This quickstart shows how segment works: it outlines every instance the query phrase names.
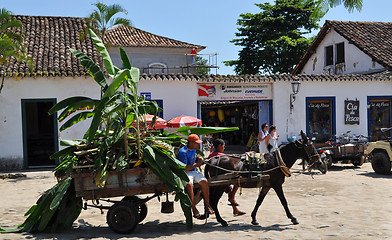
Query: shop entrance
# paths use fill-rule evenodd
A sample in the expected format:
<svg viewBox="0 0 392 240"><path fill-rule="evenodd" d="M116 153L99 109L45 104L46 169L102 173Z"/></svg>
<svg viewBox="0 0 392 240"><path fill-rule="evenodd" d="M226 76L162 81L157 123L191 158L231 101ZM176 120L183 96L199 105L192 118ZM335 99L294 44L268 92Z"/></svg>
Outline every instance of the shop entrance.
<svg viewBox="0 0 392 240"><path fill-rule="evenodd" d="M272 111L270 111L271 101L200 101L201 109L201 117L204 126L229 127L238 127L239 131L220 133L213 136L218 137L226 141L226 145L239 145L245 147L252 133L257 136L260 125L260 121L264 121L268 119L267 123L271 122ZM268 111L262 110L261 106L267 106Z"/></svg>

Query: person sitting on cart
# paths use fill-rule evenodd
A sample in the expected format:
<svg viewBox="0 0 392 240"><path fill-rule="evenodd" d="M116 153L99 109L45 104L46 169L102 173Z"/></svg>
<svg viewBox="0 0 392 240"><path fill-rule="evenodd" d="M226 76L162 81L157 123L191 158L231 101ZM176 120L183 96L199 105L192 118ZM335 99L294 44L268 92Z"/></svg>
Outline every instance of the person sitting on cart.
<svg viewBox="0 0 392 240"><path fill-rule="evenodd" d="M238 189L238 185L228 185L225 191L228 195L228 200L233 209L233 215L236 216L240 216L245 214L246 213L239 210L238 210L237 206L239 206L235 199L235 195ZM219 138L215 140L213 144L214 146L214 151L210 153L211 154L207 157L210 158L218 156L227 155L224 153L223 152L225 148L225 141Z"/></svg>
<svg viewBox="0 0 392 240"><path fill-rule="evenodd" d="M199 184L204 198L204 203L206 212L210 214L215 214L209 203L209 188L207 179L199 172L196 169L196 167L200 167L203 163L203 161L197 158L196 150L200 149L200 143L202 142L199 137L195 134L190 134L188 137L188 142L186 146L182 147L179 151L178 156L180 161L187 165L185 169L184 169L190 181L186 185L186 189L190 198L192 205L193 216L200 219L201 215L196 207L194 196L193 186L194 182Z"/></svg>

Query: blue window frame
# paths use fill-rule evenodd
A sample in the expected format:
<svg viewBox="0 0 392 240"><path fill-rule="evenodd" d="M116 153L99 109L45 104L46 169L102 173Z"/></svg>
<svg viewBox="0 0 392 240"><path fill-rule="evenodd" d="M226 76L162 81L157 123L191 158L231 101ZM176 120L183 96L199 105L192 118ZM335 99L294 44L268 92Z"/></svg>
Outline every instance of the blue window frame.
<svg viewBox="0 0 392 240"><path fill-rule="evenodd" d="M306 130L307 136L311 137L311 138L315 137L315 143L323 143L329 140L335 136L336 132L336 103L335 97L306 97Z"/></svg>

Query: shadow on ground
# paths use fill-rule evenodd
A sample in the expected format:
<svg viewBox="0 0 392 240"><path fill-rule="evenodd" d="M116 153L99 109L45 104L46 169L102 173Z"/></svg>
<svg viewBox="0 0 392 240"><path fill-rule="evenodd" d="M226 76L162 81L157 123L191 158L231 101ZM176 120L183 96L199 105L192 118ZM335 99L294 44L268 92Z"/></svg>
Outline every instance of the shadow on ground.
<svg viewBox="0 0 392 240"><path fill-rule="evenodd" d="M93 226L86 222L60 234L56 233L56 234L43 233L37 234L21 234L27 239L94 239L98 237L110 239L133 238L153 239L161 237L169 237L175 235L183 235L190 234L195 232L206 233L223 231L226 232L234 232L241 231L246 232L250 230L255 231L267 232L268 231L276 231L280 232L289 229L293 229L293 224L276 224L269 226L255 226L245 223L229 223L229 227L223 227L214 220L200 224L201 221L195 224L192 230L187 230L183 221L167 222L161 223L157 220L140 224L132 233L126 234L119 234L115 233L107 226Z"/></svg>

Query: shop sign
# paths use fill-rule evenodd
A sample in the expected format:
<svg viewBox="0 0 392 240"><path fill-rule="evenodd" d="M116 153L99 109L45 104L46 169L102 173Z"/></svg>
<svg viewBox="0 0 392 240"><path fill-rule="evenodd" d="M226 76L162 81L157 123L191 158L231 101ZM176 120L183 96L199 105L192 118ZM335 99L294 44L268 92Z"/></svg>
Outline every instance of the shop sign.
<svg viewBox="0 0 392 240"><path fill-rule="evenodd" d="M378 101L376 102L370 102L370 107L382 108L383 107L389 107L389 101Z"/></svg>
<svg viewBox="0 0 392 240"><path fill-rule="evenodd" d="M357 100L345 100L345 117L344 115L345 120L345 124L348 125L359 124L359 101Z"/></svg>
<svg viewBox="0 0 392 240"><path fill-rule="evenodd" d="M271 84L198 84L198 100L259 100L272 99Z"/></svg>
<svg viewBox="0 0 392 240"><path fill-rule="evenodd" d="M145 97L145 100L151 101L151 92L141 92L140 95Z"/></svg>
<svg viewBox="0 0 392 240"><path fill-rule="evenodd" d="M317 109L317 110L321 108L328 108L330 107L330 103L328 102L309 102L308 108L313 109Z"/></svg>

